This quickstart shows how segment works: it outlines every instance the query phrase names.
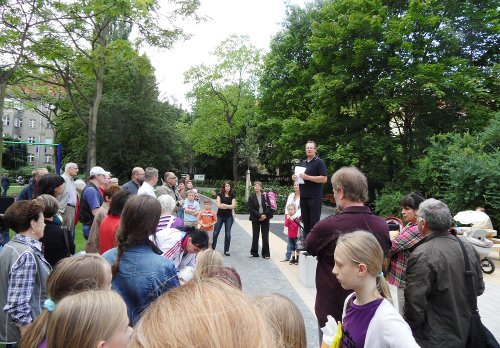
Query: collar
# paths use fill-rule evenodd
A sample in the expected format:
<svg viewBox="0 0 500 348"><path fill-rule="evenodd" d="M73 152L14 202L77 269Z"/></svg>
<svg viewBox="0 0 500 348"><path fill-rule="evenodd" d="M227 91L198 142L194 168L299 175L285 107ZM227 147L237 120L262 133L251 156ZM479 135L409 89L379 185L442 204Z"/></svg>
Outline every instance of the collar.
<svg viewBox="0 0 500 348"><path fill-rule="evenodd" d="M306 156L306 159L304 160L307 160L305 161L309 163L317 159L319 157L317 155L315 156L310 160L309 161Z"/></svg>
<svg viewBox="0 0 500 348"><path fill-rule="evenodd" d="M33 248L41 252L42 252L42 244L41 242L31 238L31 237L23 235L16 233L13 238L13 240L18 242L22 244L28 245Z"/></svg>
<svg viewBox="0 0 500 348"><path fill-rule="evenodd" d="M343 209L341 214L344 213L367 213L372 214L371 209L367 206L351 206Z"/></svg>

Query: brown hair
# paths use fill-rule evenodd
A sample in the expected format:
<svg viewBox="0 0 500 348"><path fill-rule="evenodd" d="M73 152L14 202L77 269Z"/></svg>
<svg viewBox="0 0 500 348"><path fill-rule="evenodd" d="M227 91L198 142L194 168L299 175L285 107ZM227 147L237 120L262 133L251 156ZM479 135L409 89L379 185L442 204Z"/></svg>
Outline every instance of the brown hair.
<svg viewBox="0 0 500 348"><path fill-rule="evenodd" d="M228 194L229 194L230 197L234 192L233 190L233 186L230 181L225 181L222 185L221 190L220 192L223 197L225 194L225 185L228 184L230 185L230 190Z"/></svg>
<svg viewBox="0 0 500 348"><path fill-rule="evenodd" d="M345 192L344 193L348 199L354 202L362 202L364 203L368 201L368 184L366 176L356 167L342 167L334 173L331 179L332 186L334 191L341 189Z"/></svg>
<svg viewBox="0 0 500 348"><path fill-rule="evenodd" d="M142 242L150 244L149 236L154 234L160 218L161 212L161 206L157 198L146 195L132 196L126 203L121 216L120 224L116 233L117 243L117 257L116 261L112 266L112 272L114 276L119 271L119 263L125 249L136 245Z"/></svg>
<svg viewBox="0 0 500 348"><path fill-rule="evenodd" d="M307 347L305 326L303 317L297 306L287 297L276 293L271 294L266 294L255 297L256 303L264 315L269 325L275 331L275 335L281 337L284 343L287 348L305 348Z"/></svg>
<svg viewBox="0 0 500 348"><path fill-rule="evenodd" d="M114 194L122 190L119 186L115 185L109 185L103 192L103 197L108 197L109 201L111 199Z"/></svg>
<svg viewBox="0 0 500 348"><path fill-rule="evenodd" d="M105 288L109 284L106 284L108 277L106 276L109 271L109 264L100 256L96 254L86 254L62 259L55 267L48 278L46 287L48 296L53 302L57 303L66 296L88 290L96 290ZM51 316L49 311L44 309L38 318L34 321L20 341L20 348L25 348L38 347L43 340L47 333L47 327Z"/></svg>
<svg viewBox="0 0 500 348"><path fill-rule="evenodd" d="M48 325L47 336L47 346L53 348L65 348L69 347L90 348L95 348L101 341L109 339L115 331L121 328L126 328L129 322L126 305L120 295L110 290L89 290L65 297L58 303L54 311L51 315L51 320Z"/></svg>
<svg viewBox="0 0 500 348"><path fill-rule="evenodd" d="M340 251L355 264L365 264L369 273L376 278L376 282L377 288L381 296L382 296L392 303L392 298L388 284L385 278L381 276L384 258L384 254L379 242L373 234L368 232L359 230L341 235L337 242L335 252Z"/></svg>
<svg viewBox="0 0 500 348"><path fill-rule="evenodd" d="M40 201L34 200L23 200L14 203L7 209L4 216L7 226L12 229L17 233L27 232L31 227L31 221L38 221L41 212L42 214L45 206Z"/></svg>
<svg viewBox="0 0 500 348"><path fill-rule="evenodd" d="M284 346L279 338L275 337L274 332L266 323L263 315L252 300L242 292L231 286L215 279L208 279L201 281L193 280L181 287L172 290L164 294L147 309L135 327L129 347L167 348L172 347L193 347L197 346L227 348L239 347L266 348L279 348Z"/></svg>

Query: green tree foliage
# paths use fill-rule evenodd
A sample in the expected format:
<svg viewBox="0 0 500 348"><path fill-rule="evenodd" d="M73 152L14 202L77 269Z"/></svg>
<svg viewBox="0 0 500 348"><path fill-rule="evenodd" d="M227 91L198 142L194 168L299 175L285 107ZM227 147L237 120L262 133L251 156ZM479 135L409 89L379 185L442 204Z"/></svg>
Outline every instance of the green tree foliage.
<svg viewBox="0 0 500 348"><path fill-rule="evenodd" d="M357 165L369 176L371 188L381 189L387 182L402 186L410 179L416 162L430 143L430 137L434 134L483 129L492 117L498 95L498 27L497 6L494 1L444 1L324 0L302 10L290 9L282 31L273 40L270 53L265 60L264 74L261 80L262 119L266 120L261 125L276 146L272 154L261 159L272 165L301 156L302 144L310 138L319 143L319 153L325 160L331 172L343 165Z"/></svg>
<svg viewBox="0 0 500 348"><path fill-rule="evenodd" d="M138 55L126 41L116 41L113 55L109 57L108 66L104 76L104 83L106 87L103 93L97 128L97 163L125 181L129 176L133 166L154 166L163 171L169 170L175 167L177 163L176 158L183 158L179 148L182 137L177 133L175 125L181 114L180 110L166 103L158 101L158 93L153 69L147 57ZM71 154L65 160L80 163L85 160L86 142L86 132L74 116L70 114L72 110L68 109L67 114L61 114L57 122L58 134L58 140L63 144L63 148Z"/></svg>
<svg viewBox="0 0 500 348"><path fill-rule="evenodd" d="M198 154L206 154L216 157L221 157L229 153L232 154L233 179L236 181L238 177L238 142L244 138L246 127L250 122L256 106L256 78L259 74L260 62L260 56L258 51L249 41L248 37L234 35L220 43L213 53L217 63L211 66L203 65L193 67L185 73L185 81L194 85L188 96L194 101L194 121L188 137L193 145L194 151Z"/></svg>

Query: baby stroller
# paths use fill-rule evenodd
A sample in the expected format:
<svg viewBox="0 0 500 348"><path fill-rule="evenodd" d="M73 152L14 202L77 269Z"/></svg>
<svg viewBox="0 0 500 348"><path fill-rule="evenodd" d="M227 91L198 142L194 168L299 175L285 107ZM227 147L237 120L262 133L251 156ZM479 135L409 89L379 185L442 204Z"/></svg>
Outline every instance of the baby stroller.
<svg viewBox="0 0 500 348"><path fill-rule="evenodd" d="M470 231L464 231L462 238L470 242L476 250L480 256L481 268L484 273L489 274L493 273L495 270L495 264L488 256L492 248L494 243L490 240L486 238L487 232L486 230L472 230Z"/></svg>
<svg viewBox="0 0 500 348"><path fill-rule="evenodd" d="M390 216L383 219L387 222L387 223L389 227L391 240L394 240L402 231L404 227L404 223L401 219L397 217Z"/></svg>

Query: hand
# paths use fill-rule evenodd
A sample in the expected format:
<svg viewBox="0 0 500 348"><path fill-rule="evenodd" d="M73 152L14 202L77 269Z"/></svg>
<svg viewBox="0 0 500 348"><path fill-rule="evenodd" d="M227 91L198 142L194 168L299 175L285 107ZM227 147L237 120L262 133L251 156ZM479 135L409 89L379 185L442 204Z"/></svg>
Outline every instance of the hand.
<svg viewBox="0 0 500 348"><path fill-rule="evenodd" d="M295 181L297 180L297 175L295 174L292 175L292 180Z"/></svg>
<svg viewBox="0 0 500 348"><path fill-rule="evenodd" d="M264 221L266 219L266 215L261 215L259 219L259 221Z"/></svg>

